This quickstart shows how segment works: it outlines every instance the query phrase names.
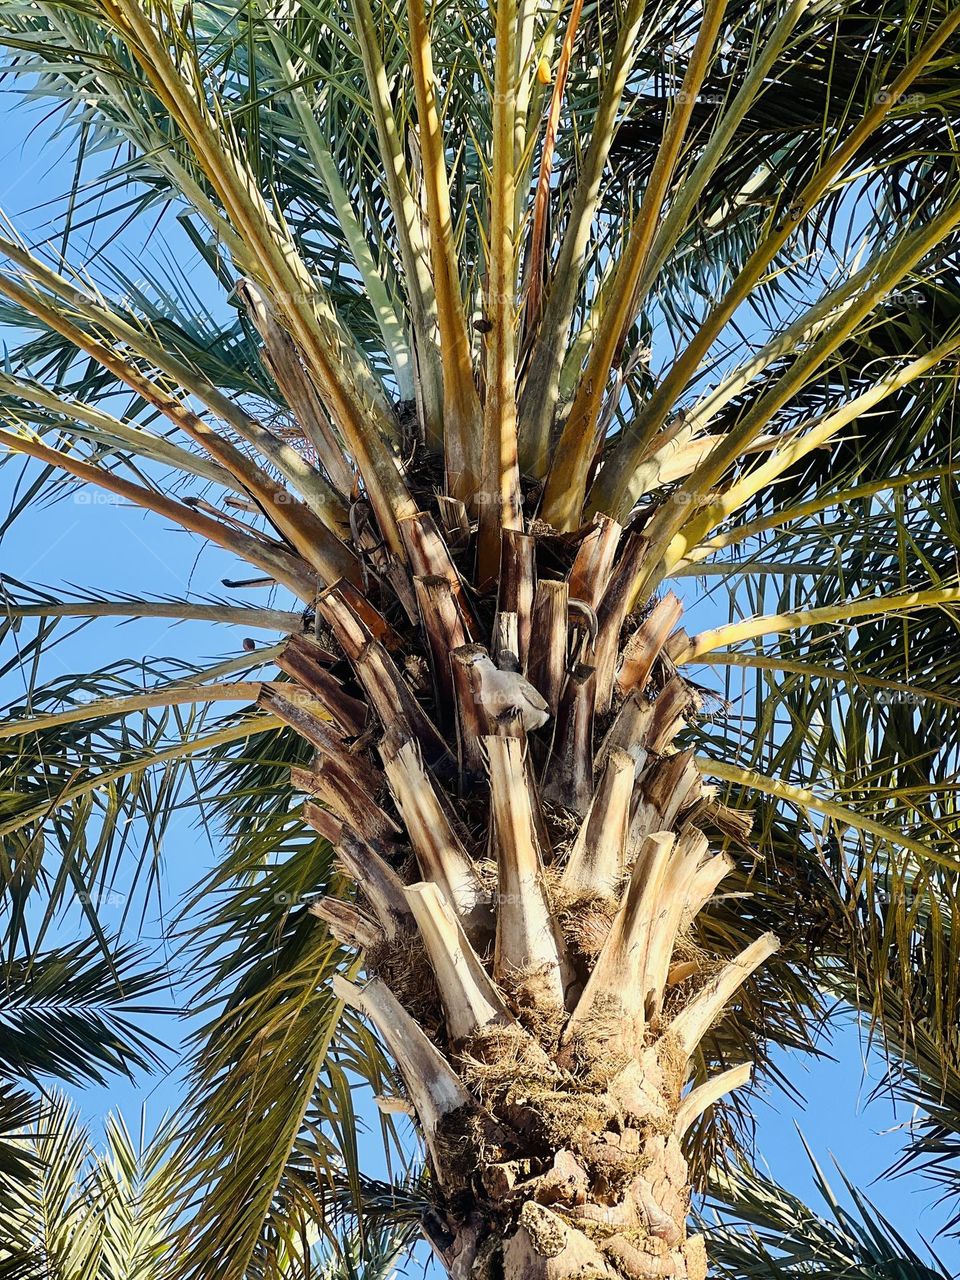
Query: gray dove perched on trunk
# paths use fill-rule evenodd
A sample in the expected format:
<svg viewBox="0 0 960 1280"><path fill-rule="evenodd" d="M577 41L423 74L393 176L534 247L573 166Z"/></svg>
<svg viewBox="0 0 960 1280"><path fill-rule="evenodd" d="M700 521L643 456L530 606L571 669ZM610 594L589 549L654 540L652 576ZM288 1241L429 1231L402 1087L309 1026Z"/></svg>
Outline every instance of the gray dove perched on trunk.
<svg viewBox="0 0 960 1280"><path fill-rule="evenodd" d="M473 656L471 664L479 674L479 700L483 708L492 719L503 721L519 718L525 731L530 732L542 726L550 717L549 706L537 689L518 672L499 669L487 654L479 653Z"/></svg>

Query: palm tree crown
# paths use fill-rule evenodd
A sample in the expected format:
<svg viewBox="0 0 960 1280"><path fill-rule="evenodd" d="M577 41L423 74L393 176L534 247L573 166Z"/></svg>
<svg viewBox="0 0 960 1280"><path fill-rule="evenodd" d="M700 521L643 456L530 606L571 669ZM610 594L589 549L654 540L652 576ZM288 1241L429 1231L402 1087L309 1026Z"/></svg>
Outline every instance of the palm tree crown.
<svg viewBox="0 0 960 1280"><path fill-rule="evenodd" d="M832 1000L865 1012L891 1055L890 1086L925 1110L906 1155L956 1193L957 1010L957 520L953 410L960 331L957 271L960 8L943 0L885 2L869 14L847 0L450 4L243 0L7 0L0 12L8 84L53 108L78 147L77 177L56 239L31 245L10 225L0 229L0 319L19 333L0 375L0 443L30 467L9 515L82 486L133 504L245 563L204 598L94 597L5 579L6 632L34 674L1 727L6 943L0 1195L12 1222L0 1258L11 1275L307 1277L325 1255L332 1274L387 1274L419 1231L451 1276L701 1280L711 1244L725 1274L884 1274L936 1275L860 1197L856 1216L816 1217L742 1164L750 1079L777 1079L776 1048L809 1048ZM179 1126L137 1147L117 1124L101 1161L57 1101L35 1110L30 1085L147 1066L157 1049L137 1019L160 976L103 929L96 892L132 854L127 825L145 826L148 864L187 786L225 848L186 906L190 962L207 1020L193 1047L191 1100ZM217 662L46 676L62 619L149 617L205 621L268 636ZM363 1177L355 1143L358 1081L376 1092L388 1145L399 1142L396 1113L413 1118L424 1158L393 1186ZM190 246L191 264L139 285L114 261L119 222L150 219ZM47 926L74 894L91 941L53 948ZM724 585L730 618L694 605L684 578ZM691 1189L708 1187L723 1207L720 1226L691 1219Z"/></svg>

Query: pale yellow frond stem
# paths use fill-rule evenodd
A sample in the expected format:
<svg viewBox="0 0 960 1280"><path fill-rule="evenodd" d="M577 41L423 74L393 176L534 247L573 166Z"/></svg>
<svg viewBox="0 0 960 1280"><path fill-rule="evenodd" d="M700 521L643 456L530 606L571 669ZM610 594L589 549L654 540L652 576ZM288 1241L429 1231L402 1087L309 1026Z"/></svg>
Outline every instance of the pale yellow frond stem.
<svg viewBox="0 0 960 1280"><path fill-rule="evenodd" d="M657 439L662 441L638 467L635 479L641 497L663 486L685 478L703 460L722 437L718 435L709 435L696 438L696 426L677 420L661 432ZM757 453L767 453L786 446L796 433L791 431L780 436L770 435L760 437L746 446L742 453L744 457Z"/></svg>
<svg viewBox="0 0 960 1280"><path fill-rule="evenodd" d="M583 6L583 0L574 0L569 17L557 66L545 126L532 220L532 227L526 285L525 319L528 332L532 331L540 315L546 262L546 234L555 144L574 42Z"/></svg>
<svg viewBox="0 0 960 1280"><path fill-rule="evenodd" d="M699 197L717 166L723 159L737 128L762 90L772 68L798 21L811 5L812 0L793 0L775 27L730 106L724 113L703 154L690 174L684 178L673 194L668 212L660 224L636 288L628 314L632 318L639 313L644 300L685 227ZM561 400L569 400L607 308L615 276L611 263L606 269L592 305L565 359L560 388ZM590 513L595 513L604 499L601 490L595 487L596 496L591 496ZM629 503L637 501L640 481L635 479L630 488ZM692 435L703 425L694 413L689 419ZM629 429L636 440L641 435L641 423L635 422ZM626 340L626 326L620 333L619 348Z"/></svg>
<svg viewBox="0 0 960 1280"><path fill-rule="evenodd" d="M925 862L933 862L946 867L954 872L960 871L960 860L941 853L930 844L914 840L898 829L890 828L838 802L820 798L811 790L794 786L747 768L720 762L708 757L698 756L695 761L703 775L736 784L786 802L803 811L813 811L860 832L878 837L893 846L898 846L915 854Z"/></svg>
<svg viewBox="0 0 960 1280"><path fill-rule="evenodd" d="M282 723L277 716L266 714L258 714L213 733L179 743L171 747L124 763L112 769L66 787L55 796L43 802L28 812L19 814L0 824L0 837L6 836L48 816L66 804L95 792L121 778L135 775L155 766L167 764L216 747L243 740L264 731L281 727Z"/></svg>
<svg viewBox="0 0 960 1280"><path fill-rule="evenodd" d="M414 83L428 220L428 227L440 337L444 395L444 450L448 494L464 501L472 501L479 484L482 419L480 401L474 379L471 346L463 300L454 237L441 118L433 66L432 49L423 0L408 0L411 48L410 61Z"/></svg>
<svg viewBox="0 0 960 1280"><path fill-rule="evenodd" d="M245 649L239 655L195 672L191 674L189 681L182 679L170 679L153 686L154 691L192 687L200 688L217 679L241 671L248 674L254 667L271 662L284 651L287 642L286 637L279 642L257 648Z"/></svg>
<svg viewBox="0 0 960 1280"><path fill-rule="evenodd" d="M667 554L672 564L678 563L717 521L713 519L703 532L699 509L706 493L743 452L744 448L766 428L772 418L805 384L838 347L932 248L943 241L960 222L960 203L950 204L927 223L906 235L867 268L866 283L858 297L849 303L838 318L825 326L821 334L741 419L735 428L719 438L719 443L659 510L644 530L649 539L649 560L635 594L643 598L665 574ZM792 447L799 448L811 441L803 437Z"/></svg>
<svg viewBox="0 0 960 1280"><path fill-rule="evenodd" d="M61 429L96 443L130 449L135 455L147 458L241 494L247 493L233 475L218 464L201 455L192 453L136 424L123 422L87 404L62 398L35 383L0 374L0 395L14 397L64 419ZM25 416L18 405L17 416Z"/></svg>
<svg viewBox="0 0 960 1280"><path fill-rule="evenodd" d="M0 236L0 252L23 269L34 280L100 331L108 332L192 394L213 413L273 463L282 475L293 484L311 510L334 532L347 529L347 513L338 494L296 449L280 440L211 383L199 370L179 358L145 329L130 323L82 283L64 278L15 242Z"/></svg>
<svg viewBox="0 0 960 1280"><path fill-rule="evenodd" d="M222 701L255 701L261 691L262 681L225 683L220 685L170 687L127 696L109 697L58 712L0 723L0 739L18 737L48 729L110 716L120 716L140 710L178 705L212 703Z"/></svg>
<svg viewBox="0 0 960 1280"><path fill-rule="evenodd" d="M489 184L490 216L487 274L486 319L492 326L486 338L486 391L482 438L477 573L480 585L494 580L499 570L501 530L522 530L521 498L517 454L516 387L516 287L515 156L514 139L517 65L515 0L496 0L496 43L494 89L492 170Z"/></svg>
<svg viewBox="0 0 960 1280"><path fill-rule="evenodd" d="M673 570L671 578L690 578L731 577L747 575L771 575L783 577L803 577L815 573L820 574L833 572L839 575L842 571L839 565L827 567L821 562L794 560L788 562L738 558L704 563L686 563Z"/></svg>
<svg viewBox="0 0 960 1280"><path fill-rule="evenodd" d="M701 655L697 662L710 666L734 666L772 672L776 674L791 674L843 683L870 689L878 689L889 695L891 703L896 703L899 698L927 701L949 706L960 706L960 697L955 697L920 686L870 676L852 668L841 670L781 657L750 653L714 652Z"/></svg>
<svg viewBox="0 0 960 1280"><path fill-rule="evenodd" d="M528 211L530 188L536 189L533 177L538 141L545 118L545 110L552 91L550 72L561 14L567 0L534 0L529 9L532 18L530 42L526 56L522 37L518 49L518 87L515 132L515 162L517 178L515 193L515 214L518 226L522 226ZM519 0L521 12L527 13L527 6ZM538 39L538 29L542 23L543 29Z"/></svg>
<svg viewBox="0 0 960 1280"><path fill-rule="evenodd" d="M404 273L424 420L425 439L431 450L440 453L443 447L443 377L438 344L437 303L422 212L411 191L403 143L394 112L386 69L383 62L369 0L352 0L354 27L361 51L388 195L393 213Z"/></svg>
<svg viewBox="0 0 960 1280"><path fill-rule="evenodd" d="M365 482L370 501L387 542L398 557L405 555L396 521L416 511L385 438L395 433L395 421L375 376L341 328L327 294L307 269L286 227L267 206L248 167L239 158L226 117L213 115L196 87L185 80L184 69L174 63L149 17L135 0L100 0L101 6L132 51L159 98L179 126L238 232L250 244L250 275L267 290L281 312ZM199 66L192 67L199 79Z"/></svg>
<svg viewBox="0 0 960 1280"><path fill-rule="evenodd" d="M144 159L151 161L168 176L174 189L182 193L187 202L196 209L214 232L218 241L226 247L236 263L246 270L247 250L242 240L219 209L210 200L208 194L186 167L179 162L167 139L158 140L157 145L143 152ZM92 75L88 73L85 78L91 94L108 99L118 118L131 120L130 103L118 89L112 75ZM67 47L76 47L79 33L63 20L63 12L59 6L36 0L35 7L52 29L59 34ZM77 71L81 70L79 58L76 63ZM85 57L94 51L84 49ZM139 119L138 124L142 127L144 122Z"/></svg>
<svg viewBox="0 0 960 1280"><path fill-rule="evenodd" d="M888 491L894 491L930 480L946 481L956 476L956 468L945 467L919 471L905 475L872 481L805 502L733 527L698 545L687 557L683 564L690 564L702 560L716 551L724 549L765 531L796 524L811 515L852 502L878 496Z"/></svg>
<svg viewBox="0 0 960 1280"><path fill-rule="evenodd" d="M604 310L590 356L549 470L541 510L542 518L562 531L572 531L580 524L590 467L596 451L598 423L609 376L621 342L621 335L632 321L632 301L657 230L660 216L679 159L697 97L712 59L727 0L706 0L701 26L654 163L627 245L616 269L609 305Z"/></svg>
<svg viewBox="0 0 960 1280"><path fill-rule="evenodd" d="M543 0L517 0L515 24L516 32L515 46L516 54L516 104L514 167L518 173L525 148L525 128L531 97L535 68L534 60L536 31Z"/></svg>
<svg viewBox="0 0 960 1280"><path fill-rule="evenodd" d="M906 614L922 609L960 604L960 587L939 587L927 590L847 601L841 604L755 617L702 632L687 641L681 650L672 656L678 665L696 662L704 655L721 648L764 635L783 634L793 630L835 623L849 624L857 619Z"/></svg>
<svg viewBox="0 0 960 1280"><path fill-rule="evenodd" d="M720 494L709 498L692 517L684 529L684 534L669 545L665 556L663 573L668 574L681 562L700 559L713 548L701 542L707 532L727 519L754 496L770 487L794 465L813 451L826 445L846 427L867 413L885 398L927 373L960 349L960 333L940 344L924 355L878 380L876 384L835 411L814 422L798 437L795 433L785 445L759 466L754 468ZM838 494L830 502L841 500Z"/></svg>
<svg viewBox="0 0 960 1280"><path fill-rule="evenodd" d="M0 276L0 291L22 305L46 325L66 338L160 411L174 424L235 475L274 527L320 575L327 586L342 576L357 577L359 570L355 556L324 524L243 454L211 428L181 401L143 375L129 359L75 326L42 298L9 278Z"/></svg>
<svg viewBox="0 0 960 1280"><path fill-rule="evenodd" d="M694 338L655 391L629 436L612 452L595 485L591 500L598 510L617 516L627 499L625 485L651 439L666 419L674 403L697 371L716 339L781 249L832 186L865 143L960 24L960 9L945 19L932 37L912 59L885 94L880 94L841 146L829 155L747 260L728 291L700 326Z"/></svg>
<svg viewBox="0 0 960 1280"><path fill-rule="evenodd" d="M132 483L110 472L96 468L38 442L0 429L0 444L12 452L27 455L62 470L82 481L108 490L140 507L171 519L182 527L200 535L262 569L305 601L310 602L315 598L317 585L313 575L293 557L253 538L242 534L195 510L154 491Z"/></svg>
<svg viewBox="0 0 960 1280"><path fill-rule="evenodd" d="M300 613L244 606L191 604L177 601L109 601L90 600L65 603L55 601L26 605L8 603L5 599L0 599L0 616L13 619L36 617L104 617L130 619L143 618L163 618L173 621L199 621L267 630L287 634L294 634L303 630L303 619ZM260 651L254 656L261 657L265 651Z"/></svg>
<svg viewBox="0 0 960 1280"><path fill-rule="evenodd" d="M637 284L628 312L629 321L620 332L619 346L625 344L630 323L639 312L649 291L687 225L695 206L716 168L729 153L729 149L738 128L765 86L777 60L798 22L811 6L814 0L793 0L775 26L730 105L724 112L692 172L685 176L673 194L669 209L661 223Z"/></svg>
<svg viewBox="0 0 960 1280"><path fill-rule="evenodd" d="M321 132L316 117L300 83L300 73L289 58L284 42L268 21L267 26L272 46L288 82L286 90L301 128L306 148L328 192L336 217L362 279L366 297L374 313L397 384L401 400L409 400L414 398L413 370L408 342L397 306L339 175L335 159Z"/></svg>
<svg viewBox="0 0 960 1280"><path fill-rule="evenodd" d="M602 177L616 129L617 115L627 79L643 44L639 34L646 0L628 0L622 19L590 139L579 174L566 231L563 236L521 396L519 414L521 470L542 479L549 465L549 441L558 401L560 381L590 231L600 195Z"/></svg>
<svg viewBox="0 0 960 1280"><path fill-rule="evenodd" d="M585 364L595 339L603 312L609 304L610 295L615 276L613 260L601 265L598 278L594 286L592 304L582 326L573 338L562 365L559 389L559 406L561 415L564 407L571 404Z"/></svg>
<svg viewBox="0 0 960 1280"><path fill-rule="evenodd" d="M734 369L683 415L683 427L692 437L702 431L721 410L751 385L767 368L817 339L838 317L852 306L859 291L870 282L875 266L872 262L822 298L753 354L748 361ZM629 476L621 477L621 493L617 503L625 518L642 494L646 478L646 465L649 455L648 448L643 448L643 460ZM587 514L596 514L603 495L600 489L603 471L588 496ZM636 419L625 428L624 439L640 428ZM612 449L611 456L604 464L605 472L613 459ZM665 429L669 434L672 427L669 423Z"/></svg>

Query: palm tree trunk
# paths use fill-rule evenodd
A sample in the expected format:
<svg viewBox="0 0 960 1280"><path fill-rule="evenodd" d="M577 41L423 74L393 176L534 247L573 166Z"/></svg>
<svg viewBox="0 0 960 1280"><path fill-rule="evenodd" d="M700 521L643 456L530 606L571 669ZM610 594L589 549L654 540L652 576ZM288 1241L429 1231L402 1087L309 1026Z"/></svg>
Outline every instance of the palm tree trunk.
<svg viewBox="0 0 960 1280"><path fill-rule="evenodd" d="M566 574L535 581L537 543L526 534L505 538L498 600L470 599L451 550L429 516L400 522L414 575L419 624L383 614L353 586L338 583L317 598L323 645L305 636L291 639L280 663L293 680L265 693L271 708L314 745L315 765L294 778L316 800L303 813L333 844L358 893L349 901L325 898L312 908L341 942L365 952L365 983L336 982L339 996L369 1017L395 1060L425 1145L433 1207L423 1229L449 1274L462 1280L609 1277L703 1279L707 1266L702 1241L686 1233L691 1184L682 1145L684 1134L706 1108L749 1077L750 1063L685 1090L699 1043L741 984L778 944L767 934L724 965L703 954L690 942L689 927L732 865L724 855L711 854L702 827L722 821L723 809L703 786L691 754L673 742L698 700L669 658L682 647L679 601L669 595L639 619L626 614L644 543L602 516L583 539L551 539L550 560L567 559ZM524 666L552 713L546 725L524 732ZM476 660L488 635L508 692L495 706Z"/></svg>
<svg viewBox="0 0 960 1280"><path fill-rule="evenodd" d="M661 1037L610 1079L550 1080L534 1068L497 1055L478 1074L491 1074L487 1095L500 1101L491 1107L502 1120L502 1135L478 1134L456 1116L451 1123L450 1178L460 1178L459 1193L470 1207L451 1235L433 1241L453 1277L564 1280L575 1277L676 1277L703 1280L707 1263L701 1239L686 1234L690 1181L677 1134L682 1063L670 1037Z"/></svg>

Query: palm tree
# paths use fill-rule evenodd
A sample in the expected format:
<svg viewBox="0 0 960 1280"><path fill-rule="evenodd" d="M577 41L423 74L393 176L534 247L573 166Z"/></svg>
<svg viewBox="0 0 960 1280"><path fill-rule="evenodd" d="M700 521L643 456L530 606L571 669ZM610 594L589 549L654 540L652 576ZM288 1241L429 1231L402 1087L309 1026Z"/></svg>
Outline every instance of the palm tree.
<svg viewBox="0 0 960 1280"><path fill-rule="evenodd" d="M107 1117L104 1149L99 1153L73 1107L63 1095L53 1094L40 1106L33 1134L21 1143L21 1155L35 1166L34 1176L10 1183L0 1250L0 1274L7 1280L161 1280L169 1274L174 1238L177 1181L183 1175L176 1156L176 1130L169 1120L163 1121L152 1138L147 1139L142 1128L135 1140L118 1116ZM386 1280L395 1273L397 1258L409 1241L411 1227L376 1227L368 1223L363 1256L358 1239L349 1237L326 1251L312 1275L328 1280ZM298 1250L278 1250L275 1273L286 1280L301 1280Z"/></svg>
<svg viewBox="0 0 960 1280"><path fill-rule="evenodd" d="M153 850L187 780L232 845L197 897L205 917L195 945L210 1013L179 1165L177 1275L284 1275L332 1213L374 1207L418 1224L455 1278L704 1277L704 1236L687 1228L690 1197L749 1110L720 1100L771 1066L769 1045L806 1046L831 994L869 1011L929 1101L956 1056L955 936L958 550L952 409L960 336L957 254L960 9L941 0L863 8L843 0L470 6L295 0L176 4L171 0L6 0L0 19L14 83L61 110L84 155L119 151L76 182L58 241L31 247L10 228L1 236L3 320L29 332L0 374L6 450L40 464L15 509L88 485L157 515L246 563L229 599L73 598L7 581L7 630L41 619L24 656L37 668L60 618L164 616L265 630L275 643L175 674L158 662L145 692L128 665L32 685L3 726L8 892L38 860L66 868L107 957L93 893L126 851L128 820L146 818ZM145 288L109 262L110 225L169 211L236 311L224 324L178 267ZM369 1081L385 1115L409 1111L423 1140L425 1170L399 1189L364 1184L357 1169L352 1087ZM683 579L701 575L728 587L731 620L691 635L681 627ZM246 603L256 586L277 590L269 605Z"/></svg>
<svg viewBox="0 0 960 1280"><path fill-rule="evenodd" d="M135 1141L118 1118L108 1121L106 1149L100 1156L94 1152L89 1135L65 1097L54 1094L42 1104L32 1135L22 1143L25 1156L36 1163L36 1176L24 1180L15 1190L5 1216L3 1240L0 1244L0 1273L11 1280L60 1280L94 1276L99 1280L153 1280L163 1274L162 1267L170 1249L172 1195L168 1194L176 1166L167 1156L174 1136L169 1125L163 1126L152 1141Z"/></svg>

